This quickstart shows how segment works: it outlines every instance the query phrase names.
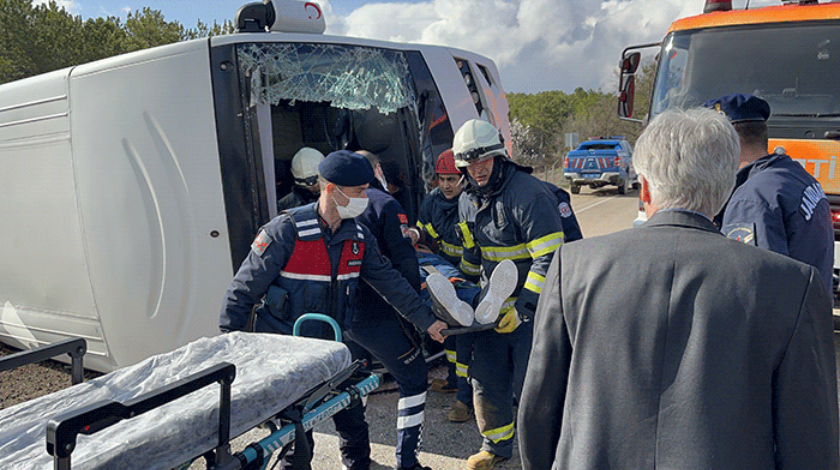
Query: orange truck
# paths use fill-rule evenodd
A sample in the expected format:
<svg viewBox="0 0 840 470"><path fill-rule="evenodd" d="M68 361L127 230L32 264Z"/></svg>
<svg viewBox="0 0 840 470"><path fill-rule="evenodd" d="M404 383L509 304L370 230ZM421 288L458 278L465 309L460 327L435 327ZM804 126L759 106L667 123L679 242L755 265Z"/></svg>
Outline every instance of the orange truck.
<svg viewBox="0 0 840 470"><path fill-rule="evenodd" d="M815 0L782 1L779 5L756 8L732 9L732 0L706 0L703 14L674 21L662 42L628 47L623 51L620 68L618 115L624 119L645 122L668 108L700 106L708 100L732 93L744 93L760 96L771 105L771 115L768 121L769 143L768 153L781 146L821 183L830 203L835 233L835 280L840 269L840 166L837 159L840 154L840 3L820 3ZM634 119L635 73L639 66L642 48L658 47L656 73L648 113L645 119Z"/></svg>

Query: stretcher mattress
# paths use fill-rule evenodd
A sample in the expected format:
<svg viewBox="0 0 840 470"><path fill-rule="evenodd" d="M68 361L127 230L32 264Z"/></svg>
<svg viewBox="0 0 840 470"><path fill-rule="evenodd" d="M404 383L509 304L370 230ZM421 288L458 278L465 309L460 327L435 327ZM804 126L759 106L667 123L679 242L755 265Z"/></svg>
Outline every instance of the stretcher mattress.
<svg viewBox="0 0 840 470"><path fill-rule="evenodd" d="M301 398L311 389L350 365L350 353L342 343L279 335L235 332L219 336L200 339L174 351L149 358L144 361L89 381L0 411L0 469L9 470L53 469L53 460L46 450L46 425L51 418L103 400L124 402L220 363L227 362L236 365L236 376L231 388L231 437L237 436L253 428ZM218 446L218 427L219 385L213 384L137 417L119 422L93 435L79 435L71 459L72 469L133 470L168 470Z"/></svg>

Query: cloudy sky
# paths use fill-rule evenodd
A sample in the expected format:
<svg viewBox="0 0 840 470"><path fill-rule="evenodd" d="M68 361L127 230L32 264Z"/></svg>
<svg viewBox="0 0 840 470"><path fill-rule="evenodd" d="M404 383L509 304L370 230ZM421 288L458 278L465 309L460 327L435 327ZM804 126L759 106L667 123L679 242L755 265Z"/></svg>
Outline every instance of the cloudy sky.
<svg viewBox="0 0 840 470"><path fill-rule="evenodd" d="M532 93L548 90L572 91L576 88L614 90L617 81L615 71L622 50L626 46L659 41L675 19L702 13L705 0L419 0L397 1L353 0L315 0L324 8L328 34L345 35L385 40L447 45L476 52L492 58L499 68L506 91ZM234 19L238 7L256 0L57 0L69 11L84 18L107 16L125 16L128 12L148 7L161 11L168 21L176 20L187 27L194 27L199 19L208 24ZM780 4L782 0L733 0L734 8L755 7Z"/></svg>

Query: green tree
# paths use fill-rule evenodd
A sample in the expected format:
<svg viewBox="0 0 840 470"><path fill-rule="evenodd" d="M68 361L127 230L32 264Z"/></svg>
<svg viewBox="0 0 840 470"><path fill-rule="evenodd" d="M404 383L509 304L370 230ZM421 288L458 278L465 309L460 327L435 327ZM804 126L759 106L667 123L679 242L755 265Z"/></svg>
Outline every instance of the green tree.
<svg viewBox="0 0 840 470"><path fill-rule="evenodd" d="M81 16L73 16L53 1L35 6L31 0L0 0L0 83L7 82L132 51L185 40L232 33L234 29L232 21L225 21L221 25L215 22L210 26L199 20L196 28L186 29L176 21L166 21L162 13L147 7L129 14L124 23L117 17L93 18L83 21Z"/></svg>
<svg viewBox="0 0 840 470"><path fill-rule="evenodd" d="M128 14L124 27L126 35L123 50L128 51L134 51L180 41L186 34L182 25L176 21L167 22L160 11L144 7L142 11L137 11Z"/></svg>
<svg viewBox="0 0 840 470"><path fill-rule="evenodd" d="M199 19L195 28L187 29L182 36L182 40L216 36L234 33L235 28L232 21L226 19L221 25L214 21L212 27L204 23Z"/></svg>
<svg viewBox="0 0 840 470"><path fill-rule="evenodd" d="M72 65L80 60L82 53L82 23L80 18L74 18L54 2L33 6L30 0L0 0L0 38L0 81L4 82L42 73Z"/></svg>

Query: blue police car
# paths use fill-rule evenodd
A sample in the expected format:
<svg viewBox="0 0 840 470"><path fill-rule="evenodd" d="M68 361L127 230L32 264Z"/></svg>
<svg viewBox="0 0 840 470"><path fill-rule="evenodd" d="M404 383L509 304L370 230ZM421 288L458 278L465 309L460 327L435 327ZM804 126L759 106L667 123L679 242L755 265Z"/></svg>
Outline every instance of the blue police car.
<svg viewBox="0 0 840 470"><path fill-rule="evenodd" d="M618 186L618 194L625 194L629 188L637 184L635 172L632 163L632 146L621 136L612 136L589 140L580 144L577 149L570 151L565 158L564 167L564 178L569 181L571 194L579 194L581 186L586 185L593 189L609 185Z"/></svg>

